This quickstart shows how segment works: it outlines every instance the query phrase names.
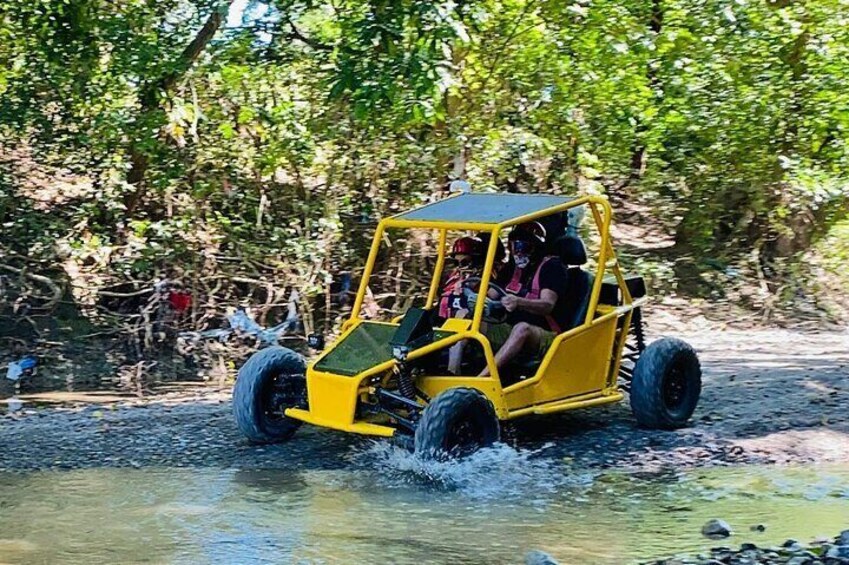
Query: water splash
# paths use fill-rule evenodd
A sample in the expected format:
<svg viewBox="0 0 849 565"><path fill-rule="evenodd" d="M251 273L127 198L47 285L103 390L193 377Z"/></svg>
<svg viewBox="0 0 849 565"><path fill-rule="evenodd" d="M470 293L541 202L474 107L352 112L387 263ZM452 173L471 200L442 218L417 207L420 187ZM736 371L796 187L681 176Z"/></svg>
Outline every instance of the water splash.
<svg viewBox="0 0 849 565"><path fill-rule="evenodd" d="M474 498L521 497L550 495L563 487L588 487L593 483L594 475L588 472L574 473L558 459L543 456L554 444L548 443L536 449L517 449L501 443L480 450L463 459L444 461L424 461L408 450L386 442L375 441L352 449L347 456L348 461L355 467L380 471L375 474L381 486L393 488L408 488L412 486L452 491Z"/></svg>

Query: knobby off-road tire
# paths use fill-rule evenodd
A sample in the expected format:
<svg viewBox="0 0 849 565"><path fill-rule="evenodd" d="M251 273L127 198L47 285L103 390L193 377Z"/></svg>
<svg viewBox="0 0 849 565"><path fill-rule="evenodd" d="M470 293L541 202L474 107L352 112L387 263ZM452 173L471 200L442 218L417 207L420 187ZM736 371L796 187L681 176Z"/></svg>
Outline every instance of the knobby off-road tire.
<svg viewBox="0 0 849 565"><path fill-rule="evenodd" d="M285 416L283 412L286 408L305 405L306 401L305 364L304 359L294 351L281 347L270 347L252 355L239 371L233 393L233 413L239 430L253 443L269 443L287 441L300 426L301 422Z"/></svg>
<svg viewBox="0 0 849 565"><path fill-rule="evenodd" d="M492 405L485 395L476 389L458 387L447 390L436 396L424 409L415 434L415 454L423 459L444 461L453 458L461 458L498 441L500 437L499 422Z"/></svg>
<svg viewBox="0 0 849 565"><path fill-rule="evenodd" d="M701 367L696 353L690 345L679 339L666 337L653 342L641 353L634 370L630 396L630 402L633 414L640 425L648 428L661 429L675 429L685 426L697 405L701 390Z"/></svg>

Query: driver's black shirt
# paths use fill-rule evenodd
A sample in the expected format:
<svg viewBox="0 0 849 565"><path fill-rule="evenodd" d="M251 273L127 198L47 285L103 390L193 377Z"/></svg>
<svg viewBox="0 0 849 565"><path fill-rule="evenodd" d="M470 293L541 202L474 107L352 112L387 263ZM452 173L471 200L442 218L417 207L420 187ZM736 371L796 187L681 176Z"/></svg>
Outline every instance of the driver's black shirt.
<svg viewBox="0 0 849 565"><path fill-rule="evenodd" d="M561 330L566 327L568 313L566 300L568 279L567 269L558 257L551 257L545 262L540 273L539 286L540 292L545 289L551 290L557 294L557 301L550 315L554 318ZM544 316L532 314L519 309L510 314L507 322L514 324L523 321L549 330L553 330ZM538 262L523 270L522 277L522 290L518 295L524 297L530 292L534 276L539 266Z"/></svg>

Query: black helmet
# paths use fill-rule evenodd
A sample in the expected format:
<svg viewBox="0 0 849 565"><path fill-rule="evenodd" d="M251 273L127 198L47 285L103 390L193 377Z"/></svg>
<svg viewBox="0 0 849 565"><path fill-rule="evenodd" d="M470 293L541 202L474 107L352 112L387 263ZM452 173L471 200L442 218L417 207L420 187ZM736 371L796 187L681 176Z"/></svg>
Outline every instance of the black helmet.
<svg viewBox="0 0 849 565"><path fill-rule="evenodd" d="M492 234L489 232L480 232L475 236L481 243L481 248L484 253L486 253L488 249ZM505 246L499 237L497 240L495 258L496 262L503 262L507 255Z"/></svg>
<svg viewBox="0 0 849 565"><path fill-rule="evenodd" d="M510 242L515 241L525 241L542 247L546 241L546 230L538 221L530 221L514 226L509 234L508 239Z"/></svg>

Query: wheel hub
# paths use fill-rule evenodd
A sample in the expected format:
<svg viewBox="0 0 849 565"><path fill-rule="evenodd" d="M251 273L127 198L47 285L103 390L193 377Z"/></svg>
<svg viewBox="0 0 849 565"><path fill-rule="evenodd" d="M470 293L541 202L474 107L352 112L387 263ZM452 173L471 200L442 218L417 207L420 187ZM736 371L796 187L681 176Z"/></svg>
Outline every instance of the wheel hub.
<svg viewBox="0 0 849 565"><path fill-rule="evenodd" d="M270 420L279 421L286 419L285 409L299 406L305 403L304 392L302 384L299 378L303 375L295 375L285 374L277 376L274 380L270 382L270 389L265 396L265 401L263 404L263 411Z"/></svg>
<svg viewBox="0 0 849 565"><path fill-rule="evenodd" d="M675 408L679 406L685 397L685 392L686 380L684 372L680 366L676 365L672 367L664 380L663 393L664 404L669 408Z"/></svg>

